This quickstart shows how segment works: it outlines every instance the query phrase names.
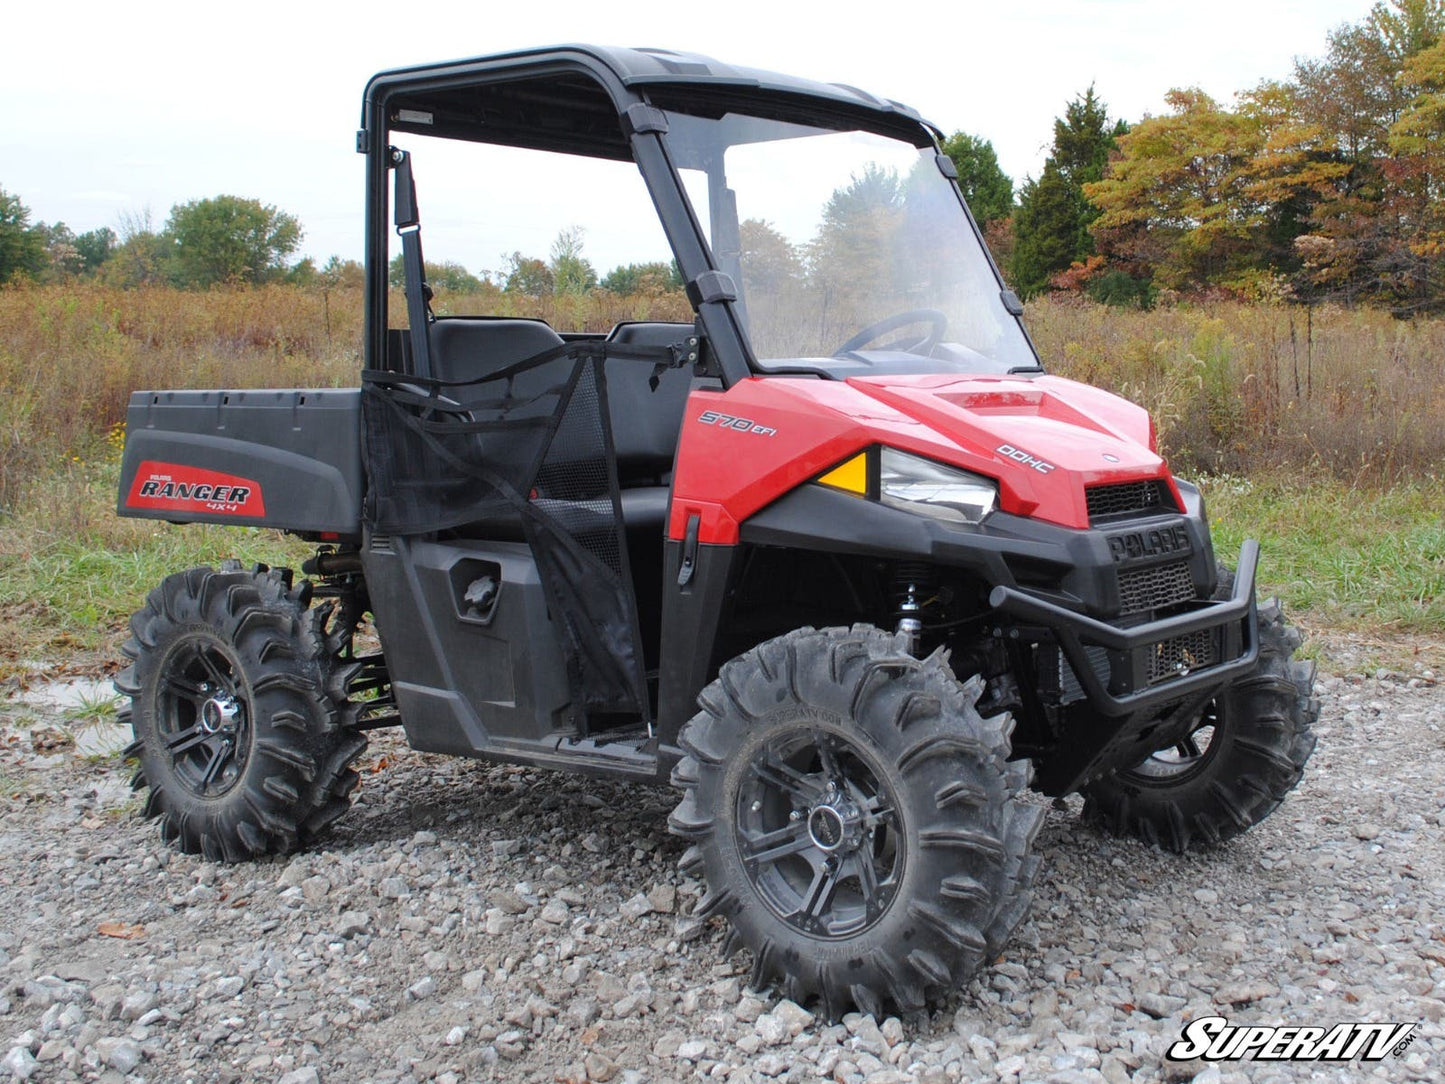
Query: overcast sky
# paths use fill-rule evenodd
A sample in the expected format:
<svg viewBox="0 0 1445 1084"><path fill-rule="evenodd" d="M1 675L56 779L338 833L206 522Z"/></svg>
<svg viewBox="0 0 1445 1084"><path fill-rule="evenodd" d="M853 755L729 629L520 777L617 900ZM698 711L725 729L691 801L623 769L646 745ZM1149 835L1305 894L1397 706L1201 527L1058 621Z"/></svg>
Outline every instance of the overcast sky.
<svg viewBox="0 0 1445 1084"><path fill-rule="evenodd" d="M262 199L298 216L306 229L303 251L317 258L361 256L362 159L353 152L362 88L369 75L383 68L569 41L670 48L705 53L727 62L850 84L910 104L948 132L961 128L991 141L1015 183L1040 170L1055 118L1068 100L1092 83L1114 116L1132 120L1160 110L1169 87L1196 85L1223 100L1265 78L1287 77L1295 57L1322 54L1329 29L1365 17L1370 0L1076 0L1024 0L1018 3L791 3L787 0L694 4L645 0L304 3L74 3L9 4L0 69L0 188L21 197L39 220L63 220L78 233L148 209L159 226L175 202L227 193ZM590 251L603 270L627 252Z"/></svg>

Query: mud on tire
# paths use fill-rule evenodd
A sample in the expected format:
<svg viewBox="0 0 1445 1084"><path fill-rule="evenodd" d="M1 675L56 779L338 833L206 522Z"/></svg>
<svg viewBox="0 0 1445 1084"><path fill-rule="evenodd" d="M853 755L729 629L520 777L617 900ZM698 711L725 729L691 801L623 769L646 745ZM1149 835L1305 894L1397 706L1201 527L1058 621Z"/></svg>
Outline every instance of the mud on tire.
<svg viewBox="0 0 1445 1084"><path fill-rule="evenodd" d="M116 678L116 688L132 702L122 713L136 738L125 753L139 762L132 788L148 788L143 816L159 819L161 836L187 852L226 861L289 851L308 843L346 810L359 777L349 766L367 743L354 728L357 710L346 694L355 667L338 662L338 650L349 630L329 628L332 606L308 608L310 585L292 587L290 572L259 567L247 572L229 561L220 571L205 566L172 575L150 593L145 607L131 618L132 637L121 648L134 663Z"/></svg>
<svg viewBox="0 0 1445 1084"><path fill-rule="evenodd" d="M799 1003L816 996L831 1019L852 1007L879 1015L887 1004L909 1013L964 982L997 954L1026 913L1038 860L1029 853L1043 811L1016 801L1030 779L1027 762L1009 762L1011 721L1007 716L984 719L975 709L982 683L956 681L941 652L918 661L893 636L867 625L850 629L802 630L771 640L728 663L698 699L703 710L684 727L680 741L686 753L672 776L684 796L668 822L675 833L692 841L682 865L703 870L708 890L696 913L723 916L731 926L725 952L751 951L754 987L775 983Z"/></svg>
<svg viewBox="0 0 1445 1084"><path fill-rule="evenodd" d="M1317 740L1311 729L1320 711L1313 691L1315 664L1291 658L1302 641L1298 630L1284 622L1278 598L1259 606L1259 661L1256 670L1241 679L1206 709L1194 734L1178 747L1151 755L1134 768L1109 775L1084 787L1084 819L1115 835L1132 836L1177 853L1208 848L1233 838L1267 818L1299 781ZM1232 574L1221 575L1221 594L1232 590Z"/></svg>

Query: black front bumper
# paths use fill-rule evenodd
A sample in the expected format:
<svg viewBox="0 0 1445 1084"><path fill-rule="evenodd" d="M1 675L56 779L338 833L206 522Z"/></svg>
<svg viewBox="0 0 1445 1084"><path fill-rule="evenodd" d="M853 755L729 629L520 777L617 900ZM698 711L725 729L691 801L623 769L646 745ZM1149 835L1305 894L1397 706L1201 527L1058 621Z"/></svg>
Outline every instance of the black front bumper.
<svg viewBox="0 0 1445 1084"><path fill-rule="evenodd" d="M1103 774L1133 765L1180 739L1214 697L1256 666L1258 650L1254 587L1260 547L1252 539L1243 545L1230 599L1210 600L1217 585L1213 549L1197 492L1185 486L1183 511L1082 530L996 512L981 527L965 529L815 486L802 486L743 524L740 537L744 543L828 551L889 559L916 558L969 573L988 586L996 634L1020 645L1019 663L1039 668L1034 677L1062 682L1061 666L1078 679L1077 690L1025 697L1026 724L1015 737L1028 737L1039 789L1054 795L1070 793ZM1187 562L1191 598L1167 601L1172 616L1145 622L1144 614L1117 616L1125 610L1122 573ZM1119 537L1162 530L1176 542L1164 552L1145 546L1143 554L1119 553L1110 544ZM1179 646L1197 634L1211 646L1197 661Z"/></svg>
<svg viewBox="0 0 1445 1084"><path fill-rule="evenodd" d="M1134 626L1120 627L1105 623L1012 587L996 586L989 595L990 606L1017 620L1042 626L1052 632L1078 678L1091 706L1106 716L1121 717L1147 711L1206 690L1215 690L1254 666L1258 655L1254 586L1260 546L1250 538L1242 546L1231 599L1204 603L1193 611ZM1092 645L1135 657L1134 673L1146 669L1140 653L1157 652L1161 645L1195 632L1215 632L1221 645L1217 662L1193 672L1184 671L1164 682L1125 692L1110 692L1092 666L1085 647Z"/></svg>
<svg viewBox="0 0 1445 1084"><path fill-rule="evenodd" d="M991 605L1017 622L1047 630L1059 646L1085 694L1087 708L1075 707L1060 747L1037 764L1036 786L1048 795L1065 795L1110 772L1131 767L1158 749L1168 747L1187 734L1209 702L1257 665L1259 649L1254 584L1260 546L1252 539L1243 543L1231 598L1203 603L1189 612L1129 627L1111 625L1010 587L997 587L990 594ZM1147 670L1151 659L1182 638L1200 632L1213 636L1219 651L1215 662L1191 672L1181 672L1141 687L1133 678ZM1111 666L1109 685L1091 663L1088 647L1100 648L1124 664Z"/></svg>

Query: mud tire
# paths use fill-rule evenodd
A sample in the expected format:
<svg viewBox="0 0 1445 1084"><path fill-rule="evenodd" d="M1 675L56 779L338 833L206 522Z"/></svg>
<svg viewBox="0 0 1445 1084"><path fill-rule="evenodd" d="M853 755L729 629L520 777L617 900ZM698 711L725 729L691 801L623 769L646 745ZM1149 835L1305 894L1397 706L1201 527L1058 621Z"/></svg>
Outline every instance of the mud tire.
<svg viewBox="0 0 1445 1084"><path fill-rule="evenodd" d="M1302 639L1297 629L1286 624L1277 598L1258 607L1260 648L1258 666L1206 709L1199 733L1210 727L1207 747L1196 756L1180 755L1172 762L1156 752L1134 769L1116 772L1084 787L1084 819L1110 834L1136 838L1175 853L1212 848L1240 835L1268 817L1299 781L1317 740L1312 730L1320 709L1314 694L1315 663L1292 658ZM1228 594L1233 576L1223 574L1221 592Z"/></svg>
<svg viewBox="0 0 1445 1084"><path fill-rule="evenodd" d="M131 617L131 637L121 649L134 662L115 679L117 691L132 699L121 714L135 735L125 754L139 763L131 785L146 792L143 816L158 819L162 837L184 851L227 863L296 849L310 843L347 809L359 776L350 766L367 744L355 727L357 707L348 700L347 688L356 668L339 660L338 650L349 630L331 628L332 604L309 608L310 584L293 587L289 570L244 570L230 561L219 570L203 566L172 575L151 592L143 609Z"/></svg>
<svg viewBox="0 0 1445 1084"><path fill-rule="evenodd" d="M958 987L999 954L1027 911L1039 859L1029 853L1043 810L1018 801L1030 781L1027 761L1009 762L1012 721L1006 714L986 719L975 710L982 682L958 683L941 651L921 661L910 656L898 638L870 626L801 630L767 642L728 663L698 698L702 711L684 726L680 741L686 753L672 776L684 796L668 821L672 830L692 843L683 860L684 869L702 869L708 891L695 914L723 916L731 927L724 950L751 952L753 988L775 985L800 1004L816 998L830 1020L853 1008L879 1015L889 1006L908 1014ZM855 866L851 890L835 887L826 928L797 908L789 918L779 898L805 900L812 885L793 896L786 880L757 858L759 842L787 832L788 813L770 834L753 822L773 799L765 784L788 749L790 805L821 789L823 778L845 777L840 791L858 794L859 809L871 789L880 807L896 804L896 816L859 846L872 867L886 878L865 893L861 863ZM807 828L794 864L822 858L809 814L794 819ZM844 767L830 774L824 748ZM838 902L847 890L855 901L851 911Z"/></svg>

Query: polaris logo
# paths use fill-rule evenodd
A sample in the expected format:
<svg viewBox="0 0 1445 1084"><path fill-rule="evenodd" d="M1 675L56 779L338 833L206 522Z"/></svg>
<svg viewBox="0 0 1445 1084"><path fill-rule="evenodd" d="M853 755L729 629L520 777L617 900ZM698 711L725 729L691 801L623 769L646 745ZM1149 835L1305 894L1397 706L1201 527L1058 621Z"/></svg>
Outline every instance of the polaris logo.
<svg viewBox="0 0 1445 1084"><path fill-rule="evenodd" d="M1038 458L1027 452L1008 444L1002 444L996 448L996 453L1045 475L1055 470L1055 465Z"/></svg>
<svg viewBox="0 0 1445 1084"><path fill-rule="evenodd" d="M1323 1026L1231 1025L1224 1017L1210 1016L1192 1021L1181 1030L1182 1038L1171 1045L1166 1055L1169 1060L1182 1061L1200 1058L1208 1061L1252 1059L1258 1061L1305 1061L1348 1062L1359 1056L1363 1062L1381 1061L1388 1055L1400 1056L1408 1050L1416 1025L1412 1023L1341 1023L1329 1028Z"/></svg>
<svg viewBox="0 0 1445 1084"><path fill-rule="evenodd" d="M1192 552L1192 545L1188 532L1182 523L1148 530L1110 535L1108 541L1111 554L1115 562L1131 561L1136 559L1175 554L1188 554Z"/></svg>

